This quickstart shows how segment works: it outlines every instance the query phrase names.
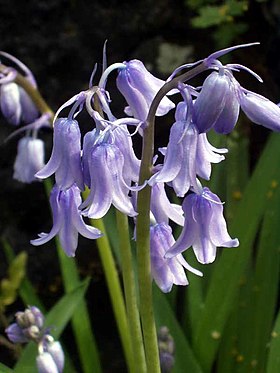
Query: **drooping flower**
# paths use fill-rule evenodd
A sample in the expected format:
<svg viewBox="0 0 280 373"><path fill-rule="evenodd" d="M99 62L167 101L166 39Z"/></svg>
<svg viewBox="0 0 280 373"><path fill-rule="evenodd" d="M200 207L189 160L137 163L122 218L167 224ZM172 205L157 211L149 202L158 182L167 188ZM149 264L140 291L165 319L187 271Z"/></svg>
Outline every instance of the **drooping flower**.
<svg viewBox="0 0 280 373"><path fill-rule="evenodd" d="M52 190L50 197L50 201L53 217L53 227L49 233L40 233L38 238L30 241L33 245L37 246L45 243L52 239L54 236L58 235L60 240L61 245L66 254L71 257L75 256L76 249L78 244L78 236L79 232L83 236L90 239L96 239L102 236L102 234L99 230L84 223L79 208L82 202L79 189L76 185L72 185L72 187L66 190L61 190L56 184Z"/></svg>
<svg viewBox="0 0 280 373"><path fill-rule="evenodd" d="M34 181L38 180L35 175L44 165L44 142L40 139L28 136L26 136L19 140L18 145L17 154L14 165L14 173L13 175L14 179L18 180L24 183L30 183Z"/></svg>
<svg viewBox="0 0 280 373"><path fill-rule="evenodd" d="M58 186L61 190L66 190L76 183L80 190L84 190L84 185L81 161L81 135L78 123L76 120L65 118L60 118L55 121L54 125L53 148L51 156L48 162L36 175L37 178L44 179L55 173L55 179Z"/></svg>
<svg viewBox="0 0 280 373"><path fill-rule="evenodd" d="M19 86L13 82L2 84L0 86L0 107L1 111L7 122L13 125L19 125L20 121L22 110L20 102L20 95Z"/></svg>
<svg viewBox="0 0 280 373"><path fill-rule="evenodd" d="M243 92L239 94L240 104L242 109L248 118L253 122L278 132L280 131L280 110L279 106L274 103L266 98L262 96L249 91L243 90Z"/></svg>
<svg viewBox="0 0 280 373"><path fill-rule="evenodd" d="M128 103L129 107L126 111L127 114L132 115L136 118L142 121L145 121L152 101L156 94L165 82L155 77L150 73L147 70L142 62L138 60L133 60L123 63L126 67L120 69L117 79L117 86L119 90L123 95ZM173 102L166 97L164 97L161 102L157 110L156 115L161 116L166 114L175 106Z"/></svg>
<svg viewBox="0 0 280 373"><path fill-rule="evenodd" d="M172 288L173 284L178 285L187 285L188 283L184 268L200 276L202 276L201 272L191 267L186 261L181 254L175 255L171 258L166 258L165 256L167 251L174 245L175 241L174 236L173 238L171 227L165 223L151 225L150 230L151 268L152 276L156 283L163 292L170 292Z"/></svg>
<svg viewBox="0 0 280 373"><path fill-rule="evenodd" d="M239 104L232 80L234 79L230 71L224 68L220 68L218 72L214 71L204 81L201 91L195 101L194 106L194 111L193 120L198 129L199 133L203 133L206 132L213 127L216 132L226 134L232 131L237 121L239 113Z"/></svg>
<svg viewBox="0 0 280 373"><path fill-rule="evenodd" d="M165 189L164 183L155 183L152 188L151 195L151 211L157 223L164 223L168 224L169 219L179 225L183 226L184 222L183 211L180 205L176 204L170 202L166 194Z"/></svg>
<svg viewBox="0 0 280 373"><path fill-rule="evenodd" d="M129 193L129 186L124 178L124 155L115 143L115 139L109 127L101 132L96 140L91 150L87 149L83 156L83 163L87 165L86 167L90 175L90 192L87 198L80 207L83 211L83 214L94 219L102 218L108 211L112 203L118 209L125 214L132 217L137 215L133 207Z"/></svg>
<svg viewBox="0 0 280 373"><path fill-rule="evenodd" d="M211 168L211 163L219 163L225 159L224 154L228 152L228 149L224 148L219 149L210 144L207 138L207 133L200 133L198 137L197 147L196 160L196 174L206 180L210 179L212 167Z"/></svg>
<svg viewBox="0 0 280 373"><path fill-rule="evenodd" d="M36 362L38 371L38 373L59 373L59 371L50 353L48 352L42 352L41 354L40 352L36 358Z"/></svg>
<svg viewBox="0 0 280 373"><path fill-rule="evenodd" d="M232 239L229 235L227 229L226 222L223 215L223 206L218 196L205 187L200 194L191 193L185 197L182 206L185 218L185 223L181 234L176 242L168 251L166 254L166 258L171 258L183 252L192 246L197 259L200 263L205 264L213 262L215 260L217 247L237 247L239 243L238 239Z"/></svg>

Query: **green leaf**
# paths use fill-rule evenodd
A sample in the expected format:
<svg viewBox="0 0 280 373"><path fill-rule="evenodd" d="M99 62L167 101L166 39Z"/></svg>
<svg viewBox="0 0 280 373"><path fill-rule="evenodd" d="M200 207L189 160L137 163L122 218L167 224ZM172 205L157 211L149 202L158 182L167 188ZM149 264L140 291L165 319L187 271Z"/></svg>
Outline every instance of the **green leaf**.
<svg viewBox="0 0 280 373"><path fill-rule="evenodd" d="M0 373L13 373L13 370L5 365L1 363L0 364Z"/></svg>
<svg viewBox="0 0 280 373"><path fill-rule="evenodd" d="M52 336L57 340L73 315L76 308L80 303L84 296L88 286L90 280L86 280L73 291L63 296L60 300L51 310L46 317L45 324L43 325L47 326L52 327L51 332ZM24 350L22 355L20 359L17 363L14 369L14 373L21 373L26 372L30 373L37 372L35 365L37 364L35 362L37 354L37 348L36 343L30 342ZM66 371L70 373L69 367L68 366ZM72 368L70 372L74 372Z"/></svg>
<svg viewBox="0 0 280 373"><path fill-rule="evenodd" d="M156 322L158 330L162 326L167 326L174 340L175 344L175 366L171 373L180 373L185 372L198 373L202 373L202 370L197 360L196 359L187 339L184 334L181 327L178 322L174 313L165 297L155 285L153 289L154 295L154 305Z"/></svg>
<svg viewBox="0 0 280 373"><path fill-rule="evenodd" d="M279 171L280 155L279 147L280 141L279 135L273 133L269 140L246 189L237 211L230 230L231 235L239 237L240 243L239 248L233 249L223 249L220 260L215 264L212 277L205 304L205 308L196 331L194 344L195 352L205 372L209 372L213 363L221 340L213 338L213 335L221 335L232 308L238 289L241 276L245 269L250 258L252 245L257 233L261 218L265 210L273 182L280 183L280 175Z"/></svg>

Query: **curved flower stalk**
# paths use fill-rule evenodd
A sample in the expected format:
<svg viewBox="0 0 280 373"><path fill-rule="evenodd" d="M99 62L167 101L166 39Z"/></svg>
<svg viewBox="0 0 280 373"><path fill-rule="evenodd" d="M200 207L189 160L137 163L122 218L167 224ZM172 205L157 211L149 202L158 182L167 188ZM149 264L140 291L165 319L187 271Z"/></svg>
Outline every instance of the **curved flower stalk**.
<svg viewBox="0 0 280 373"><path fill-rule="evenodd" d="M42 245L50 240L58 234L61 245L67 256L71 257L75 256L78 243L78 236L79 232L83 236L90 239L96 239L102 236L101 230L85 224L82 218L81 213L78 207L80 206L82 201L79 188L75 185L66 190L61 190L56 184L52 190L50 197L50 201L53 217L53 227L49 233L40 233L39 238L29 241L35 246Z"/></svg>
<svg viewBox="0 0 280 373"><path fill-rule="evenodd" d="M54 133L53 148L51 156L48 162L40 171L36 173L36 178L44 179L55 173L56 183L61 190L66 190L76 183L80 190L84 190L84 185L81 161L81 136L79 126L77 121L69 118L58 118L54 124Z"/></svg>
<svg viewBox="0 0 280 373"><path fill-rule="evenodd" d="M14 171L13 178L24 183L30 183L38 180L35 175L44 165L44 142L40 139L34 137L26 136L19 140L18 145L17 154L14 165Z"/></svg>
<svg viewBox="0 0 280 373"><path fill-rule="evenodd" d="M126 154L124 155L116 144L113 134L109 127L101 132L96 139L92 149L87 149L83 156L83 163L86 165L90 175L90 192L86 200L82 203L80 207L83 211L83 215L87 216L94 219L102 218L108 211L112 203L119 211L120 211L129 216L135 217L137 214L132 205L131 199L128 195L129 191L129 185L126 184L124 177L124 159Z"/></svg>
<svg viewBox="0 0 280 373"><path fill-rule="evenodd" d="M232 239L227 232L226 222L223 215L223 206L219 198L206 187L202 189L200 194L191 193L185 197L182 207L185 215L185 223L181 234L176 242L166 253L166 258L171 258L183 252L192 246L197 259L200 263L205 264L211 263L215 260L217 247L237 247L239 243L238 239Z"/></svg>
<svg viewBox="0 0 280 373"><path fill-rule="evenodd" d="M125 98L129 106L125 111L127 115L131 115L140 120L145 121L152 101L159 90L164 84L165 82L155 77L147 70L142 62L136 59L124 63L125 67L120 69L117 79L117 86L119 90ZM174 103L166 97L164 97L158 107L156 114L158 116L162 116L168 113L171 109L175 107Z"/></svg>
<svg viewBox="0 0 280 373"><path fill-rule="evenodd" d="M14 343L26 343L33 340L38 346L38 354L36 358L36 362L39 373L62 373L64 368L64 353L61 344L50 335L49 328L44 328L44 316L38 308L34 306L30 306L23 312L18 312L15 314L16 322L10 325L5 331L10 341Z"/></svg>
<svg viewBox="0 0 280 373"><path fill-rule="evenodd" d="M173 284L178 285L188 285L188 280L185 273L185 269L197 275L202 276L201 272L191 267L185 260L181 254L175 255L171 258L166 258L165 255L168 250L176 243L172 233L171 227L167 224L165 222L153 225L150 227L151 265L152 276L155 281L161 290L166 293L171 291Z"/></svg>

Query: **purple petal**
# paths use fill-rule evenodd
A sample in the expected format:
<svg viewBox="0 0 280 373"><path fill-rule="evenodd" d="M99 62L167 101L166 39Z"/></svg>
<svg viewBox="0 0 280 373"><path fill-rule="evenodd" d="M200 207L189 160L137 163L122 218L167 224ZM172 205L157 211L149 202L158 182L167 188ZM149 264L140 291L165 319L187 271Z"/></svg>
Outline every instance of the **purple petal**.
<svg viewBox="0 0 280 373"><path fill-rule="evenodd" d="M257 124L262 125L274 131L280 132L280 108L275 104L271 101L262 96L258 95L249 92L246 94L240 94L240 104L242 109L249 119L253 122Z"/></svg>

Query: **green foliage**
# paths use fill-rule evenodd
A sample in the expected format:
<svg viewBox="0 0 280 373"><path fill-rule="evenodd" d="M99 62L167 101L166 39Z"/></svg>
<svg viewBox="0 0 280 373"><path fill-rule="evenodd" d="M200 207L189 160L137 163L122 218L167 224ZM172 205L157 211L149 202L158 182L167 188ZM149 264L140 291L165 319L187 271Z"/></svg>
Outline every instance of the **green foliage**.
<svg viewBox="0 0 280 373"><path fill-rule="evenodd" d="M194 28L205 29L211 27L215 27L216 29L213 33L213 37L216 43L217 47L222 47L228 44L237 36L245 32L248 28L248 26L245 19L241 20L245 15L248 8L248 0L229 0L222 2L215 0L210 1L200 0L186 0L186 5L196 13L199 14L192 18L191 23Z"/></svg>
<svg viewBox="0 0 280 373"><path fill-rule="evenodd" d="M2 279L0 283L0 308L2 309L11 304L16 300L19 288L24 277L25 277L26 271L27 256L26 252L22 252L18 254L10 264L8 268L8 274L7 278Z"/></svg>

